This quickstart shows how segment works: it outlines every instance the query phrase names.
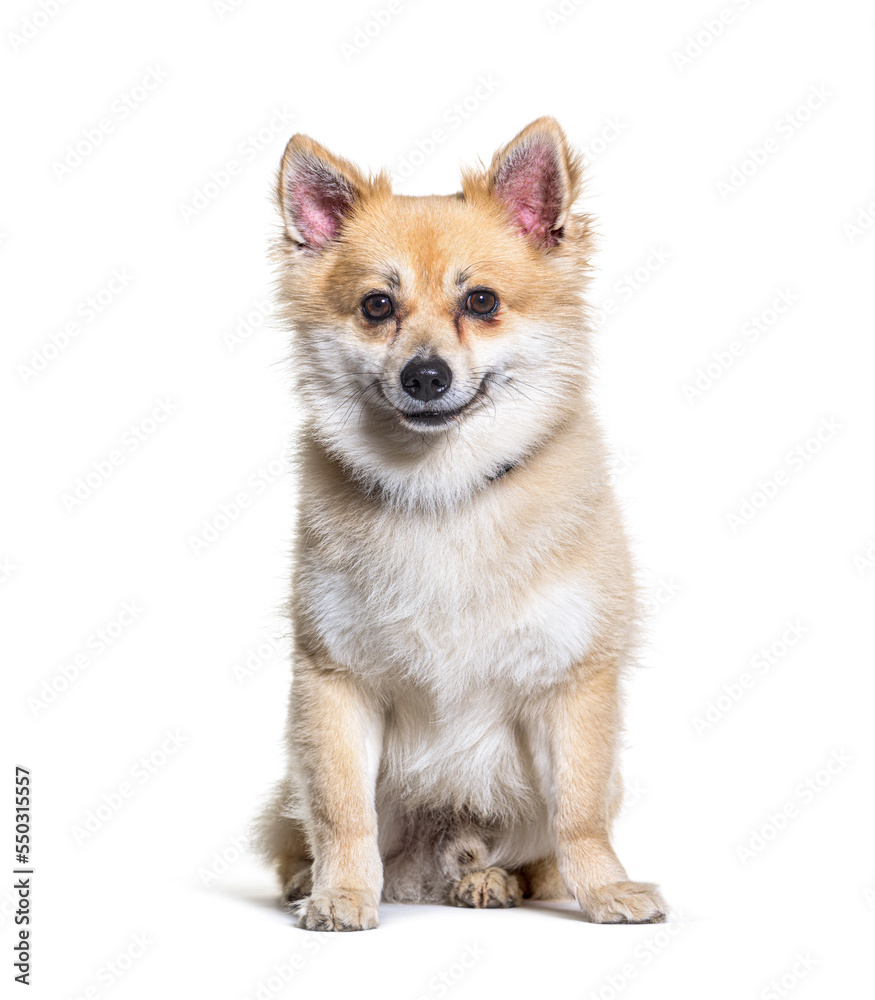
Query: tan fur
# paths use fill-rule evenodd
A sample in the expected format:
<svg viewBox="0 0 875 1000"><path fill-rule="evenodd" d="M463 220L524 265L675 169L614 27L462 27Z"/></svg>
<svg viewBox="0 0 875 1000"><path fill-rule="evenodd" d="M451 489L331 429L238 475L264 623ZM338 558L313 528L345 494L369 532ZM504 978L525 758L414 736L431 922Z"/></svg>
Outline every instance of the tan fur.
<svg viewBox="0 0 875 1000"><path fill-rule="evenodd" d="M592 249L590 220L574 211L581 168L553 119L539 119L496 154L488 170L466 172L458 196L395 197L384 175L370 179L305 136L290 140L278 179L278 198L285 229L277 247L280 303L295 337L293 366L307 419L300 443L301 507L291 616L295 632L294 673L288 728L289 772L261 820L261 842L305 928L343 930L376 926L378 900L451 902L471 906L512 906L522 898L575 897L587 919L604 922L661 921L667 909L654 885L630 882L610 845L610 825L619 801L620 675L633 658L637 615L628 549L607 472L604 444L589 401L590 353L586 307L582 300ZM405 402L398 375L410 357L438 353L454 371L446 398L468 408L439 428L412 427L398 415ZM549 192L559 192L546 241L522 234L502 178L539 154L551 167ZM300 190L314 176L344 208L338 230L321 242L309 235ZM459 306L474 285L497 292L501 309L489 322ZM375 291L393 296L397 312L377 326L362 317L361 300Z"/></svg>

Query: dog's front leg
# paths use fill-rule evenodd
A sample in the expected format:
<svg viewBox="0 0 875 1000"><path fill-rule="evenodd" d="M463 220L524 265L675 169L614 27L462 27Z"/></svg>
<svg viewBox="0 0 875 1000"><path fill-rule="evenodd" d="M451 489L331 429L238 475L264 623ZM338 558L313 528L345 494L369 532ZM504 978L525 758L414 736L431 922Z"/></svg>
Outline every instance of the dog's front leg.
<svg viewBox="0 0 875 1000"><path fill-rule="evenodd" d="M559 870L567 887L589 920L600 923L628 923L657 922L665 919L666 907L656 885L630 881L610 842L610 823L615 804L613 800L615 759L620 726L618 672L614 665L585 664L555 695L546 729L551 772L548 792Z"/></svg>
<svg viewBox="0 0 875 1000"><path fill-rule="evenodd" d="M383 874L377 839L377 819L374 801L375 783L382 743L382 709L347 673L311 661L297 662L293 684L292 742L302 781L307 818L307 832L313 857L313 888L311 894L297 904L300 926L312 930L358 930L376 927Z"/></svg>

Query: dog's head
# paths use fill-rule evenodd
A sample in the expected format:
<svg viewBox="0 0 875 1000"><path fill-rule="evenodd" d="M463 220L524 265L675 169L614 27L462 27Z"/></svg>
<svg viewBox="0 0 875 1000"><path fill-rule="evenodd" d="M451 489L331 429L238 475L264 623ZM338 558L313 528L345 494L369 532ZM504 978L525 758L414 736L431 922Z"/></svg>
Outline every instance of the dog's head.
<svg viewBox="0 0 875 1000"><path fill-rule="evenodd" d="M586 323L581 296L591 244L588 219L571 211L579 188L580 168L555 120L542 117L497 152L487 170L465 171L459 195L414 197L393 195L386 175L369 178L304 135L290 139L277 180L284 230L278 249L282 303L287 321L296 331L294 370L307 409L309 432L356 476L378 484L394 498L445 502L463 497L507 466L519 462L580 407L587 381Z"/></svg>

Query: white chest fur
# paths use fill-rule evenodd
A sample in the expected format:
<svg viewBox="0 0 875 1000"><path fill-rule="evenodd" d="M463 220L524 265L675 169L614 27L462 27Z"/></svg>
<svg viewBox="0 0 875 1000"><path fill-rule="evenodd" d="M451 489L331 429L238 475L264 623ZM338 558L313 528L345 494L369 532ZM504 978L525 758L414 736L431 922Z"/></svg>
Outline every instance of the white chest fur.
<svg viewBox="0 0 875 1000"><path fill-rule="evenodd" d="M329 552L316 548L304 561L298 583L298 598L336 663L375 680L396 683L404 679L427 689L442 702L451 701L487 684L510 692L531 691L551 685L590 648L597 617L588 581L579 574L545 572L538 555L543 552L543 534L536 539L517 538L496 518L494 509L485 504L452 516L387 515L364 530L335 541Z"/></svg>
<svg viewBox="0 0 875 1000"><path fill-rule="evenodd" d="M335 662L384 690L389 711L382 753L383 787L409 806L430 803L469 807L482 814L514 814L524 821L538 799L536 768L521 719L532 696L557 682L588 651L599 621L588 580L555 558L546 568L543 554L551 548L548 529L510 531L491 504L485 503L452 516L386 516L344 536L321 534L327 540L304 551L298 578L297 599Z"/></svg>

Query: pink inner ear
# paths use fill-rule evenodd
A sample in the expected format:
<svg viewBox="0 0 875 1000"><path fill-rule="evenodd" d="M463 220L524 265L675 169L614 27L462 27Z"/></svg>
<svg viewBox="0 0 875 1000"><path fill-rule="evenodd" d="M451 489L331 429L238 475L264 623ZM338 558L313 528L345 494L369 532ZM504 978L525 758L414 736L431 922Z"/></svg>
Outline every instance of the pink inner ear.
<svg viewBox="0 0 875 1000"><path fill-rule="evenodd" d="M562 176L553 146L542 142L536 142L514 151L500 169L495 180L495 194L508 208L514 221L521 231L541 246L555 246L559 241L556 232L559 216L562 208L563 192Z"/></svg>
<svg viewBox="0 0 875 1000"><path fill-rule="evenodd" d="M353 190L346 180L321 163L316 164L304 162L289 178L287 187L288 195L288 208L294 226L306 245L314 249L320 249L337 235L342 219L350 210L353 198Z"/></svg>

